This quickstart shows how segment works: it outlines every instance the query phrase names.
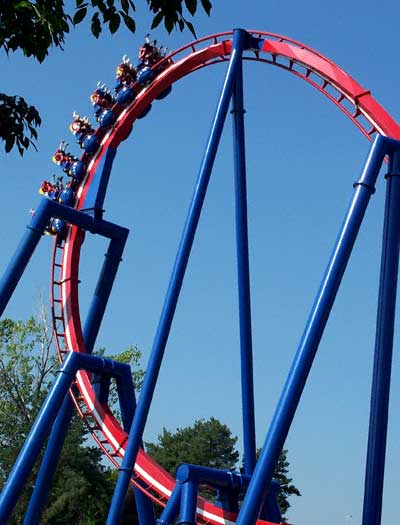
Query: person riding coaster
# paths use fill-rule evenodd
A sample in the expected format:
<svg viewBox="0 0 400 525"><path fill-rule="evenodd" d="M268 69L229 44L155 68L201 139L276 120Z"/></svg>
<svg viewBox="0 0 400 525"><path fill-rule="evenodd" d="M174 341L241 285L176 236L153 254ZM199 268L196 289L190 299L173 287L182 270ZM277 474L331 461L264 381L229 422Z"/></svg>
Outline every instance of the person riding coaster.
<svg viewBox="0 0 400 525"><path fill-rule="evenodd" d="M81 146L86 137L95 133L95 131L92 127L87 117L82 117L74 111L73 113L73 120L70 126L70 130L76 137L78 142Z"/></svg>
<svg viewBox="0 0 400 525"><path fill-rule="evenodd" d="M115 103L115 99L111 92L104 83L98 82L96 90L91 94L90 98L93 104L93 108L95 113L96 120L101 112L105 109L110 109Z"/></svg>
<svg viewBox="0 0 400 525"><path fill-rule="evenodd" d="M145 38L145 43L141 46L139 50L139 54L140 66L152 66L165 57L166 53L166 48L162 47L158 48L156 40L150 41L149 34L147 34Z"/></svg>
<svg viewBox="0 0 400 525"><path fill-rule="evenodd" d="M129 56L128 58L126 54L122 57L122 61L119 65L116 70L116 81L115 90L118 92L122 87L130 85L136 81L137 77L137 69L130 61Z"/></svg>
<svg viewBox="0 0 400 525"><path fill-rule="evenodd" d="M68 147L68 143L62 140L59 147L54 154L52 158L53 162L54 162L62 168L65 173L69 174L69 171L73 163L78 161L77 157L66 151L67 147Z"/></svg>

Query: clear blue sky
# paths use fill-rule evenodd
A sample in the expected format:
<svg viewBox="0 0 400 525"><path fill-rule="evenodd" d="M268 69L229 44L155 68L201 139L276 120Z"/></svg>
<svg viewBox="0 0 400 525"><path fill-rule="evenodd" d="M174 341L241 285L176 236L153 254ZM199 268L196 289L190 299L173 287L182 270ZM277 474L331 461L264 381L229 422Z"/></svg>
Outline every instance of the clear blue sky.
<svg viewBox="0 0 400 525"><path fill-rule="evenodd" d="M341 112L310 87L284 72L259 63L245 65L245 92L253 306L257 439L261 445L345 211L368 148L367 142ZM106 218L131 229L128 245L98 343L114 353L134 342L148 356L224 72L225 65L209 67L181 81L166 100L156 103L148 117L136 124L130 139L119 148L106 203ZM361 522L361 513L384 193L383 176L374 195L287 442L292 475L303 496L294 500L289 516L292 523L308 525L341 525ZM163 426L170 429L191 424L197 418L214 416L229 425L235 435L241 435L232 166L231 123L228 119L173 327L146 432L146 440L154 440ZM72 151L79 153L68 128L73 110L92 116L89 97L99 79L113 87L115 69L124 53L136 59L137 50L151 22L138 0L137 37L122 31L113 37L104 35L96 42L83 27L69 34L64 51L54 50L42 66L17 54L2 57L2 91L21 94L38 107L43 119L37 153L31 149L22 159L15 153L0 157L3 190L0 271L4 270L29 219L29 208L37 206L40 181L59 171L50 159L61 139L70 140ZM373 94L395 119L399 119L398 25L400 6L395 0L340 2L215 1L211 17L200 14L195 21L199 37L237 27L270 31L300 40L334 60ZM396 336L383 518L384 525L398 522L400 406L399 345ZM52 239L44 239L6 312L13 318L27 318L35 308L41 290L47 295ZM82 310L83 316L106 245L98 238L88 239L82 264ZM161 29L152 35L173 50L191 40L189 33L166 35Z"/></svg>

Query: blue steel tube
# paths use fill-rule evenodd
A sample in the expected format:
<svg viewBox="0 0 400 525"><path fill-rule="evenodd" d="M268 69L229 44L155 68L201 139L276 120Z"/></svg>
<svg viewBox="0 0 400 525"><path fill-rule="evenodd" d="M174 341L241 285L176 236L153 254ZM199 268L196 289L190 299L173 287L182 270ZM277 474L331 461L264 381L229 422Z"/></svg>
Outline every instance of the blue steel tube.
<svg viewBox="0 0 400 525"><path fill-rule="evenodd" d="M244 446L244 466L245 474L251 475L254 469L256 461L256 447L253 368L251 310L248 239L247 202L246 173L245 143L243 90L243 78L242 63L239 63L233 94L232 102L234 155L235 177L236 231L239 310L240 334L241 368L242 402L243 436Z"/></svg>
<svg viewBox="0 0 400 525"><path fill-rule="evenodd" d="M333 251L296 354L268 432L266 439L251 480L237 520L237 525L250 525L255 523L268 491L280 453L283 447L298 405L332 306L355 241L371 195L374 191L374 187L386 150L385 138L379 135L373 143L360 180L354 185L355 191Z"/></svg>
<svg viewBox="0 0 400 525"><path fill-rule="evenodd" d="M181 495L181 500L180 511L179 516L177 521L177 525L196 525L196 510L198 490L198 486L197 482L193 481L188 481L182 484Z"/></svg>
<svg viewBox="0 0 400 525"><path fill-rule="evenodd" d="M177 482L168 501L166 506L157 522L160 525L172 525L175 521L179 509L181 498L181 492L182 484Z"/></svg>
<svg viewBox="0 0 400 525"><path fill-rule="evenodd" d="M42 512L46 503L63 445L68 427L72 417L73 411L73 403L70 395L66 395L63 402L61 409L53 425L44 456L36 479L34 488L23 523L25 525L36 525L40 522Z"/></svg>
<svg viewBox="0 0 400 525"><path fill-rule="evenodd" d="M379 525L381 521L387 431L394 328L400 239L400 153L396 152L391 156L387 181L387 187L381 261L380 285L379 289L374 363L371 396L370 418L365 481L363 516L362 525Z"/></svg>
<svg viewBox="0 0 400 525"><path fill-rule="evenodd" d="M129 371L127 374L117 377L117 390L120 404L121 416L124 430L128 433L131 426L136 408L136 400L134 387L130 367L128 367ZM139 525L155 525L155 517L152 503L148 496L135 486L133 490L136 504L136 509L139 521ZM143 447L143 443L142 440L140 446Z"/></svg>
<svg viewBox="0 0 400 525"><path fill-rule="evenodd" d="M51 205L47 199L43 199L28 226L27 230L20 243L15 253L0 282L0 316L2 315L32 255L43 234L45 228L51 216L50 209Z"/></svg>
<svg viewBox="0 0 400 525"><path fill-rule="evenodd" d="M128 440L124 457L118 477L107 520L107 525L118 525L121 508L128 488L131 475L142 437L166 345L189 257L217 150L233 90L234 83L241 60L247 34L244 30L239 29L234 32L232 53L224 83L200 170L188 214L160 319L140 396Z"/></svg>
<svg viewBox="0 0 400 525"><path fill-rule="evenodd" d="M14 507L18 500L25 483L39 454L51 426L60 408L76 372L76 366L79 355L74 352L70 352L67 356L59 372L55 382L48 394L21 450L5 485L0 495L0 525L7 525L9 518Z"/></svg>
<svg viewBox="0 0 400 525"><path fill-rule="evenodd" d="M90 307L85 322L83 333L86 352L91 354L97 337L107 304L121 259L129 231L130 230L122 230L121 237L115 239L111 239L107 252L105 255L105 259L98 281Z"/></svg>

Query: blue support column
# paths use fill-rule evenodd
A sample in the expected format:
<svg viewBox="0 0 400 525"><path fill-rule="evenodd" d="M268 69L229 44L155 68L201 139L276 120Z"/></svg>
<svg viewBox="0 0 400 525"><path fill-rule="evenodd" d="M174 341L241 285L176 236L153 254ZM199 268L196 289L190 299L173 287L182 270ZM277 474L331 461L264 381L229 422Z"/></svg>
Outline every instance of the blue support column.
<svg viewBox="0 0 400 525"><path fill-rule="evenodd" d="M387 430L392 360L393 340L398 272L400 237L400 152L396 151L390 155L389 171L387 177L387 188L382 248L380 282L378 304L375 349L372 386L369 430L362 525L379 525L381 521Z"/></svg>
<svg viewBox="0 0 400 525"><path fill-rule="evenodd" d="M56 416L59 412L64 399L74 379L77 370L82 369L95 373L103 373L114 377L125 376L130 370L129 365L101 357L75 352L69 352L65 358L54 383L47 396L40 410L0 495L0 525L6 525L13 509L20 496L21 492L37 458Z"/></svg>
<svg viewBox="0 0 400 525"><path fill-rule="evenodd" d="M26 481L38 456L52 424L60 408L76 372L76 367L78 354L71 352L66 358L58 374L55 382L48 394L21 450L5 485L4 486L0 495L0 525L7 525L11 513L20 496L21 492Z"/></svg>
<svg viewBox="0 0 400 525"><path fill-rule="evenodd" d="M94 346L112 288L121 259L129 231L123 229L120 237L111 240L106 254L105 259L98 281L84 325L83 334L85 345L86 353L92 353Z"/></svg>
<svg viewBox="0 0 400 525"><path fill-rule="evenodd" d="M134 386L130 369L128 374L117 378L117 391L120 404L121 416L124 430L129 433L136 408L136 399ZM155 516L152 501L136 486L133 488L137 512L139 521L139 525L155 525ZM140 446L143 447L143 443L142 440Z"/></svg>
<svg viewBox="0 0 400 525"><path fill-rule="evenodd" d="M131 475L142 437L160 368L182 284L206 192L228 109L238 68L241 62L242 54L248 35L244 30L235 30L234 35L232 53L224 83L200 170L181 241L178 251L169 286L160 319L137 408L129 436L125 453L119 474L106 525L118 525L120 510L128 488Z"/></svg>
<svg viewBox="0 0 400 525"><path fill-rule="evenodd" d="M35 214L27 227L27 230L20 243L0 282L0 315L2 315L32 255L44 232L46 226L51 216L49 212L48 199L43 199L40 204Z"/></svg>
<svg viewBox="0 0 400 525"><path fill-rule="evenodd" d="M64 399L62 407L53 425L44 456L36 479L34 488L23 523L25 525L36 525L40 522L42 513L47 501L53 479L58 463L66 435L73 413L73 403L71 397L67 394Z"/></svg>
<svg viewBox="0 0 400 525"><path fill-rule="evenodd" d="M236 525L251 525L255 523L269 488L279 456L284 444L302 393L339 286L348 261L371 195L374 191L375 183L386 152L387 143L385 137L377 136L371 148L366 164L359 181L354 185L355 192L344 221L315 301L276 410L239 514Z"/></svg>
<svg viewBox="0 0 400 525"><path fill-rule="evenodd" d="M198 486L195 481L187 481L182 484L181 493L181 503L179 516L177 521L177 525L196 525L196 508L197 502Z"/></svg>
<svg viewBox="0 0 400 525"><path fill-rule="evenodd" d="M103 207L110 175L114 159L117 152L115 148L108 146L104 155L103 155L97 168L86 195L83 207L83 210L87 212L91 211L95 217L101 217L103 212Z"/></svg>
<svg viewBox="0 0 400 525"><path fill-rule="evenodd" d="M46 198L43 198L36 212L27 228L29 228L19 245L15 254L5 272L0 282L0 315L2 315L6 306L20 279L49 221L53 217L61 218L92 233L98 234L111 239L125 241L129 231L112 223L95 218L69 207Z"/></svg>
<svg viewBox="0 0 400 525"><path fill-rule="evenodd" d="M239 309L240 335L241 367L242 402L243 435L244 447L244 464L245 474L251 475L254 469L256 461L256 447L253 368L251 310L248 240L246 169L244 120L243 89L243 80L242 61L238 66L232 100L234 156L235 176L236 232Z"/></svg>
<svg viewBox="0 0 400 525"><path fill-rule="evenodd" d="M176 484L166 506L163 511L160 517L157 521L158 524L163 525L172 525L175 521L176 517L178 513L181 499L181 493L182 483L176 483Z"/></svg>

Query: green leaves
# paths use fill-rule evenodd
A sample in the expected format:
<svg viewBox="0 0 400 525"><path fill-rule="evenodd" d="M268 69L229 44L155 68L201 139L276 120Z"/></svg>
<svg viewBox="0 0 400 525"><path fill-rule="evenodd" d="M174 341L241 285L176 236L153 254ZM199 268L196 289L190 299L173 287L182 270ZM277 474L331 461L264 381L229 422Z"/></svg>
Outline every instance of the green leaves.
<svg viewBox="0 0 400 525"><path fill-rule="evenodd" d="M31 318L24 322L7 319L0 321L0 486L3 486L50 387L54 380L56 371L59 367L52 344L51 331L42 314L41 322ZM73 524L92 525L103 524L108 510L115 483L110 471L103 465L100 448L88 446L88 430L75 412L67 432L48 501L40 522L43 525L68 525ZM9 522L10 525L21 524L24 519L39 465L37 461L32 477L28 478L24 491ZM140 354L136 347L130 347L117 357L124 362L138 362ZM130 524L138 522L132 514L136 508L131 506L129 515L120 522Z"/></svg>
<svg viewBox="0 0 400 525"><path fill-rule="evenodd" d="M185 0L185 4L189 12L193 17L196 12L197 6L197 0Z"/></svg>
<svg viewBox="0 0 400 525"><path fill-rule="evenodd" d="M118 29L120 25L121 18L119 14L117 13L113 15L109 23L109 29L112 34L114 34Z"/></svg>
<svg viewBox="0 0 400 525"><path fill-rule="evenodd" d="M164 428L162 433L158 437L158 443L146 443L146 448L150 455L167 470L173 475L178 465L183 462L197 464L209 467L229 469L235 467L239 458L239 454L235 448L237 440L231 433L230 429L212 416L209 420L198 420L190 427L178 428L175 433L169 432Z"/></svg>
<svg viewBox="0 0 400 525"><path fill-rule="evenodd" d="M96 37L94 38L98 38L101 32L101 24L98 13L95 13L92 18L91 23L91 28L92 34Z"/></svg>
<svg viewBox="0 0 400 525"><path fill-rule="evenodd" d="M123 13L121 13L122 18L123 17L126 27L133 33L135 33L136 29L136 24L134 19L127 15Z"/></svg>
<svg viewBox="0 0 400 525"><path fill-rule="evenodd" d="M0 36L0 46L4 48L7 53L19 49L28 57L33 56L41 63L47 55L49 48L53 46L62 47L64 42L65 34L69 32L70 16L65 12L62 0L52 0L32 2L12 0L12 1L2 3L1 13Z"/></svg>
<svg viewBox="0 0 400 525"><path fill-rule="evenodd" d="M283 449L280 454L274 473L274 479L280 484L280 491L278 495L278 503L282 516L285 521L287 520L286 513L291 506L288 498L293 495L301 496L300 492L292 482L292 478L288 477L290 464L287 458L288 451L287 449ZM261 452L261 448L257 449L256 456L257 460L259 457Z"/></svg>
<svg viewBox="0 0 400 525"><path fill-rule="evenodd" d="M204 10L208 16L210 15L212 6L211 2L208 0L201 0L202 5Z"/></svg>
<svg viewBox="0 0 400 525"><path fill-rule="evenodd" d="M159 12L153 19L152 23L151 28L152 29L156 28L161 22L163 20L164 16L162 12Z"/></svg>
<svg viewBox="0 0 400 525"><path fill-rule="evenodd" d="M73 21L74 25L76 25L83 21L83 20L86 16L87 12L87 8L85 7L76 11L76 12L73 17Z"/></svg>
<svg viewBox="0 0 400 525"><path fill-rule="evenodd" d="M136 21L131 15L137 9L133 0L75 0L75 5L67 11L63 0L9 0L1 2L0 15L0 46L7 54L19 50L27 57L32 57L42 63L52 47L63 48L66 33L89 18L91 32L95 38L99 37L106 26L112 35L120 29L122 20L127 30L132 33L136 32ZM28 105L22 97L11 97L0 93L0 138L4 143L4 147L6 154L16 147L21 156L31 144L34 148L37 137L36 129L42 121L36 109ZM187 20L186 16L193 16L198 12L199 4L198 0L148 0L142 1L154 15L151 26L152 30L162 23L169 34L175 29L182 31L186 28L196 37L195 29L191 21ZM201 7L208 16L212 8L210 0L201 0Z"/></svg>
<svg viewBox="0 0 400 525"><path fill-rule="evenodd" d="M127 14L129 13L129 6L130 8L128 0L121 0L121 7L123 11Z"/></svg>
<svg viewBox="0 0 400 525"><path fill-rule="evenodd" d="M10 96L0 93L0 139L4 140L4 145L6 153L10 152L15 145L22 157L25 150L31 145L36 149L34 141L38 138L36 129L41 123L41 119L38 112L35 107L28 105L22 97L14 96Z"/></svg>
<svg viewBox="0 0 400 525"><path fill-rule="evenodd" d="M175 27L182 31L187 27L192 34L196 39L196 33L193 24L185 18L184 11L184 6L190 15L194 16L198 9L198 4L197 0L146 0L149 6L149 8L155 15L152 22L152 28L157 27L163 20L166 31L167 30L170 34ZM201 0L201 4L204 11L209 15L212 7L210 0Z"/></svg>

